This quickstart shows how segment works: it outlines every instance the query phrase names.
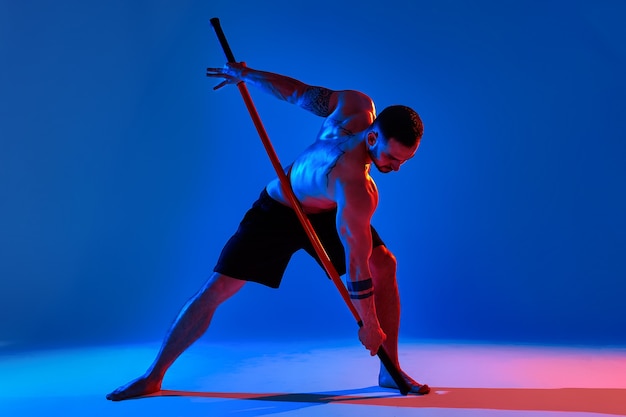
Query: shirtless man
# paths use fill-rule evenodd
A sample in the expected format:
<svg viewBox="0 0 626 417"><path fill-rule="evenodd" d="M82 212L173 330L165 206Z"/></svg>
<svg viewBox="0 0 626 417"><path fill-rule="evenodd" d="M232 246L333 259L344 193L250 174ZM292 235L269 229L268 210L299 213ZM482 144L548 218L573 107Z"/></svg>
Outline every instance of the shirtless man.
<svg viewBox="0 0 626 417"><path fill-rule="evenodd" d="M382 344L398 369L398 336L400 308L396 277L396 260L369 223L378 204L378 192L370 173L372 163L382 173L398 171L402 164L413 157L418 147L423 131L422 123L416 112L406 106L390 106L376 117L374 104L368 96L355 90L337 91L308 85L289 77L253 69L241 64L228 64L222 68L207 68L207 76L223 79L214 89L243 81L324 118L321 129L315 141L293 162L288 171L294 193L310 219L339 274L345 274L349 293L363 323L357 336L373 356ZM107 399L116 401L140 396L159 391L166 371L183 352L206 331L217 307L234 294L248 281L255 281L277 289L289 259L296 250L303 249L316 256L276 177L268 184L242 221L238 230L225 246L212 275L198 293L188 301L173 324L154 362L144 375L107 395ZM398 388L382 363L379 372L379 386L389 388ZM414 393L426 394L429 388L415 381L403 372Z"/></svg>

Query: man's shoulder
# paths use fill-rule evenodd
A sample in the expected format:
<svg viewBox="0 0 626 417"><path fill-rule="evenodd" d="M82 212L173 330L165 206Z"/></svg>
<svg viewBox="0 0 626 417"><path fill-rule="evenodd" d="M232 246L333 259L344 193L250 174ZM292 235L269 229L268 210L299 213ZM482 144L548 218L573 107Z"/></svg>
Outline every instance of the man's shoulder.
<svg viewBox="0 0 626 417"><path fill-rule="evenodd" d="M343 114L348 115L363 113L375 114L375 106L373 101L369 96L362 92L355 90L344 90L337 92L337 105L336 109L340 109Z"/></svg>
<svg viewBox="0 0 626 417"><path fill-rule="evenodd" d="M337 165L333 172L333 196L336 203L344 208L351 207L359 212L368 213L372 213L376 208L378 201L378 191L374 181L362 164L359 167L355 164L346 163Z"/></svg>

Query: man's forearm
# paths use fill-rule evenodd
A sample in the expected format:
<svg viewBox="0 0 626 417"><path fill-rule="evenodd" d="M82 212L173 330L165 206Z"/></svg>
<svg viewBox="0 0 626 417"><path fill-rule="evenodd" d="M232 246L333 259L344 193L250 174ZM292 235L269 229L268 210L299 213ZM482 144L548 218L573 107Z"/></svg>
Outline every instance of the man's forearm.
<svg viewBox="0 0 626 417"><path fill-rule="evenodd" d="M378 325L378 320L375 306L373 282L371 278L356 281L348 279L347 284L347 289L353 304L358 312L361 319L364 325Z"/></svg>
<svg viewBox="0 0 626 417"><path fill-rule="evenodd" d="M280 74L252 69L253 68L243 67L238 78L250 85L252 85L261 90L271 94L280 99L293 104L299 104L299 100L305 93L310 86L298 80Z"/></svg>
<svg viewBox="0 0 626 417"><path fill-rule="evenodd" d="M294 104L321 117L327 117L331 115L338 103L338 97L335 91L322 87L309 85L290 77L270 72L257 70L248 67L241 63L229 63L221 68L207 68L207 77L223 78L224 80L213 89L216 90L228 84L232 84L242 81L287 102Z"/></svg>
<svg viewBox="0 0 626 417"><path fill-rule="evenodd" d="M327 117L332 113L331 102L331 97L333 90L318 86L312 86L290 77L270 72L262 71L243 67L238 78L247 83L275 96L280 99L296 105L321 117Z"/></svg>

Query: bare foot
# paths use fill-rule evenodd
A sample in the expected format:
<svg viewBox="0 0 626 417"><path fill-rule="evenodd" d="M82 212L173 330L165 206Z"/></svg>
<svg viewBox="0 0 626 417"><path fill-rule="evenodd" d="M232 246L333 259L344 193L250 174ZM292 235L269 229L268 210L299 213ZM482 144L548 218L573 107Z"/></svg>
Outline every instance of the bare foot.
<svg viewBox="0 0 626 417"><path fill-rule="evenodd" d="M430 388L425 384L421 384L412 379L412 378L402 371L400 371L410 387L409 393L424 395L430 393ZM379 375L379 386L385 388L399 389L397 385L393 379L384 366L381 365L381 369Z"/></svg>
<svg viewBox="0 0 626 417"><path fill-rule="evenodd" d="M142 376L118 388L106 396L107 399L113 401L119 401L127 399L134 398L150 394L159 391L161 388L161 380L155 380L145 376Z"/></svg>

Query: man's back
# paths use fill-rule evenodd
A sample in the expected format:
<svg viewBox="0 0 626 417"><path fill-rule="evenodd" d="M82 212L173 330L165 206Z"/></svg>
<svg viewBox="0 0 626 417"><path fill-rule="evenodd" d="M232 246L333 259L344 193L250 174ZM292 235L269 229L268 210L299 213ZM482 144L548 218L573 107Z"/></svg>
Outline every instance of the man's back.
<svg viewBox="0 0 626 417"><path fill-rule="evenodd" d="M375 116L374 105L370 98L356 91L339 91L330 97L331 113L325 120L316 140L298 156L288 170L292 188L305 211L311 213L335 209L337 204L334 185L337 180L355 179L364 185L369 184L373 187L373 182L367 169L367 153L361 133L370 126ZM270 196L283 204L290 205L284 196L277 177L267 185L267 190Z"/></svg>

